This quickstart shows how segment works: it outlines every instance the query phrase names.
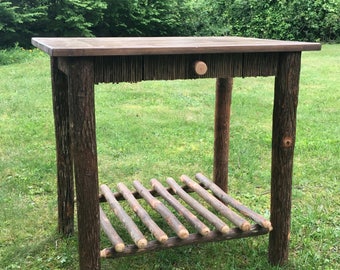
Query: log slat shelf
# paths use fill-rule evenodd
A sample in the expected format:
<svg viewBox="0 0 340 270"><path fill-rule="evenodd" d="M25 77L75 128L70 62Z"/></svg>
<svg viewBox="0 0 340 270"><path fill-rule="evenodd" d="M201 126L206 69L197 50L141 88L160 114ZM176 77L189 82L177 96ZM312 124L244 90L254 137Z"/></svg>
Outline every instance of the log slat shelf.
<svg viewBox="0 0 340 270"><path fill-rule="evenodd" d="M107 256L120 256L193 243L224 240L262 234L269 232L268 258L271 264L282 265L287 262L290 232L293 159L296 133L296 119L302 51L321 50L321 44L317 43L234 37L155 37L117 38L32 38L32 44L50 55L51 63L52 94L55 126L56 141L58 192L58 230L65 235L74 233L74 190L76 191L77 205L79 252L79 266L81 270L100 270L100 222L113 244L114 248L101 253ZM134 185L137 190L131 193L122 183L118 188L120 192L112 193L108 187L101 187L105 196L98 197L99 191L95 111L95 84L102 83L136 82L151 80L199 79L197 78L216 78L215 99L213 180L216 185L212 185L203 175L197 175L200 185L183 176L184 190L172 179L166 179L170 189L163 190L156 180L152 181L153 188L149 191L136 181ZM272 127L271 184L270 223L228 195L228 168L230 113L233 83L234 77L255 77L258 76L275 76ZM141 208L138 213L152 230L157 240L147 241L146 237L136 227L120 206L119 201L128 198L131 204L139 206L133 197L151 201L153 206L164 216L171 216L168 209L154 198L158 193L167 198L167 204L171 204L178 211L181 206L167 192L176 194L189 205L209 222L206 226L198 222L188 211L184 210L186 219L196 223L195 227L200 233L189 231L172 216L168 224L172 226L177 236L167 236ZM98 204L106 200L110 204L128 229L132 231L133 245L125 245ZM185 191L193 190L203 196L207 195L201 185L213 192L220 201L210 196L209 203L218 209L218 213L227 215L237 228L229 229L222 219L213 215L197 203ZM240 213L234 213L228 208L223 207L220 200L234 208ZM249 218L254 220L255 225L250 225ZM274 229L270 231L272 224Z"/></svg>
<svg viewBox="0 0 340 270"><path fill-rule="evenodd" d="M137 191L131 191L122 183L117 184L119 192L114 193L105 185L101 185L102 195L112 208L105 213L100 206L100 220L101 226L113 246L102 250L100 254L102 258L116 258L158 250L194 244L235 239L261 235L268 233L272 230L271 222L240 203L222 190L205 176L201 174L196 174L197 182L184 175L179 179L186 184L183 188L172 178L167 178L168 189L155 179L151 180L152 189L149 190L137 181L133 182ZM113 220L120 220L130 236L126 243L113 227L107 218L114 212ZM147 212L135 197L144 199L155 210ZM140 219L149 231L149 237L143 235L137 224ZM168 231L168 228L162 228L156 223L167 224L173 231L173 235L169 236L163 231ZM163 216L164 221L160 222L158 218L155 222L151 216L157 216L156 211ZM118 202L117 198L121 198L123 196L129 205ZM181 222L185 218L189 226L185 227ZM134 211L136 215L130 216L126 213ZM179 196L170 194L170 190ZM202 188L199 182L207 188ZM232 228L229 228L228 224L232 224Z"/></svg>

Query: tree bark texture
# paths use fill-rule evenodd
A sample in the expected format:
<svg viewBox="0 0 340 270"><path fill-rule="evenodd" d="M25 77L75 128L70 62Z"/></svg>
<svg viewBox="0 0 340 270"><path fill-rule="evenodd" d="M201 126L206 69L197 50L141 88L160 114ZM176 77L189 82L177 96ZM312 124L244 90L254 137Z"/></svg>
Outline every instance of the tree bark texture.
<svg viewBox="0 0 340 270"><path fill-rule="evenodd" d="M229 144L230 111L231 103L231 98L233 82L233 78L229 77L227 78L217 78L216 83L215 122L215 126L214 155L214 165L213 180L223 191L228 192L228 166Z"/></svg>
<svg viewBox="0 0 340 270"><path fill-rule="evenodd" d="M57 179L58 201L58 231L65 235L71 235L74 231L74 192L73 167L71 145L70 123L69 120L69 112L68 83L66 75L58 69L58 59L51 56L52 94L55 126L55 130L57 163Z"/></svg>
<svg viewBox="0 0 340 270"><path fill-rule="evenodd" d="M79 252L80 270L89 269L100 269L100 255L99 251L100 247L99 234L100 232L98 175L97 159L94 104L94 72L93 59L89 57L69 59L68 69L68 73L70 120L70 125L72 132L72 145L76 188L78 225Z"/></svg>
<svg viewBox="0 0 340 270"><path fill-rule="evenodd" d="M290 233L291 211L291 198L292 182L293 160L296 130L296 114L298 101L299 79L300 70L301 52L294 52L290 53L281 53L279 59L279 64L275 84L273 119L272 150L271 187L271 222L273 229L270 234L269 241L269 261L273 264L278 265L282 265L286 263L288 259L288 249Z"/></svg>

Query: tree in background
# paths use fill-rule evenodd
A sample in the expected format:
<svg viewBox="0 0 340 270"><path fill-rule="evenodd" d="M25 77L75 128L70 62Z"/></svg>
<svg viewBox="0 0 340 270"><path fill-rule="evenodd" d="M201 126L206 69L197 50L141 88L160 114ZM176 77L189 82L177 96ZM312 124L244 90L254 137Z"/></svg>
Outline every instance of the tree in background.
<svg viewBox="0 0 340 270"><path fill-rule="evenodd" d="M33 25L38 22L41 17L43 17L46 11L46 7L43 3L43 1L33 1L14 0L12 1L0 2L0 47L4 47L18 43L25 44L24 39L25 36L30 36L34 35L34 29Z"/></svg>
<svg viewBox="0 0 340 270"><path fill-rule="evenodd" d="M301 40L316 40L329 41L336 40L340 41L340 0L310 0L298 1L296 0L289 4L289 13L287 21L290 25L290 31L292 31L294 37Z"/></svg>
<svg viewBox="0 0 340 270"><path fill-rule="evenodd" d="M218 36L225 35L229 35L229 9L232 4L235 0L196 0L191 2L194 10L197 15L193 17L193 23L195 26L195 35L204 36L216 35Z"/></svg>
<svg viewBox="0 0 340 270"><path fill-rule="evenodd" d="M17 42L22 46L29 46L31 37L34 36L94 36L92 30L103 18L104 12L107 6L105 1L99 0L12 0L4 3L0 3L0 13L2 9L8 16L6 17L0 16L0 24L8 25L3 30L1 34L0 47L10 46Z"/></svg>
<svg viewBox="0 0 340 270"><path fill-rule="evenodd" d="M11 2L0 2L0 33L5 32L15 32L16 26L16 24L20 23L21 20L16 12L17 7L13 7Z"/></svg>
<svg viewBox="0 0 340 270"><path fill-rule="evenodd" d="M198 28L198 34L206 32L216 35L232 35L265 38L313 41L319 40L326 41L335 41L340 39L340 0L260 0L207 0L207 1L200 0L202 6L207 5L206 13L203 17L207 27Z"/></svg>
<svg viewBox="0 0 340 270"><path fill-rule="evenodd" d="M103 20L104 13L106 12L107 4L105 0L50 0L48 6L47 13L48 21L51 23L45 26L48 31L41 29L45 35L52 36L94 36L93 29L97 24Z"/></svg>
<svg viewBox="0 0 340 270"><path fill-rule="evenodd" d="M47 0L5 0L0 3L0 47L8 47L17 44L28 47L32 36L156 36L219 35L229 35L292 40L319 41L340 41L340 0L203 0Z"/></svg>
<svg viewBox="0 0 340 270"><path fill-rule="evenodd" d="M95 31L98 36L165 36L186 35L190 35L193 33L194 29L189 20L192 15L192 11L191 6L187 4L193 1L171 0L106 0L107 4L107 9L105 13L103 22L96 27Z"/></svg>

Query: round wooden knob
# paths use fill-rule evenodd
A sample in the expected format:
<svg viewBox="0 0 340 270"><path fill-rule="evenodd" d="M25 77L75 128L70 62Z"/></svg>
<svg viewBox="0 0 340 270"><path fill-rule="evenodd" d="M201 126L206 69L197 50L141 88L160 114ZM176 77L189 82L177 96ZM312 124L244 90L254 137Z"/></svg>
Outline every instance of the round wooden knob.
<svg viewBox="0 0 340 270"><path fill-rule="evenodd" d="M194 64L194 70L197 75L205 75L208 69L208 68L205 62L201 61L196 61Z"/></svg>

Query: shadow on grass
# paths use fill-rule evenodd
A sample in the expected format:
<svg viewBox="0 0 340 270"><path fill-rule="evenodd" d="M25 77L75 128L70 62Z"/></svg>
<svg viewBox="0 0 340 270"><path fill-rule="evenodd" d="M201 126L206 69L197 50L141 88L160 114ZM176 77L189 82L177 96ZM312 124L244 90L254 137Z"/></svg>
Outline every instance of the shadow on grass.
<svg viewBox="0 0 340 270"><path fill-rule="evenodd" d="M184 247L175 248L132 257L128 257L116 259L108 259L102 260L102 270L117 269L123 270L134 269L143 269L148 270L152 269L171 270L177 269L192 270L214 269L218 270L225 269L294 269L292 268L284 268L274 267L269 264L267 260L267 237L258 237L251 239L242 239L213 243L208 243Z"/></svg>
<svg viewBox="0 0 340 270"><path fill-rule="evenodd" d="M17 240L10 246L6 248L6 255L0 259L0 268L5 270L14 269L76 269L78 260L77 255L77 236L75 235L71 237L63 238L57 233L54 233L39 241L31 239L24 239L24 241Z"/></svg>

